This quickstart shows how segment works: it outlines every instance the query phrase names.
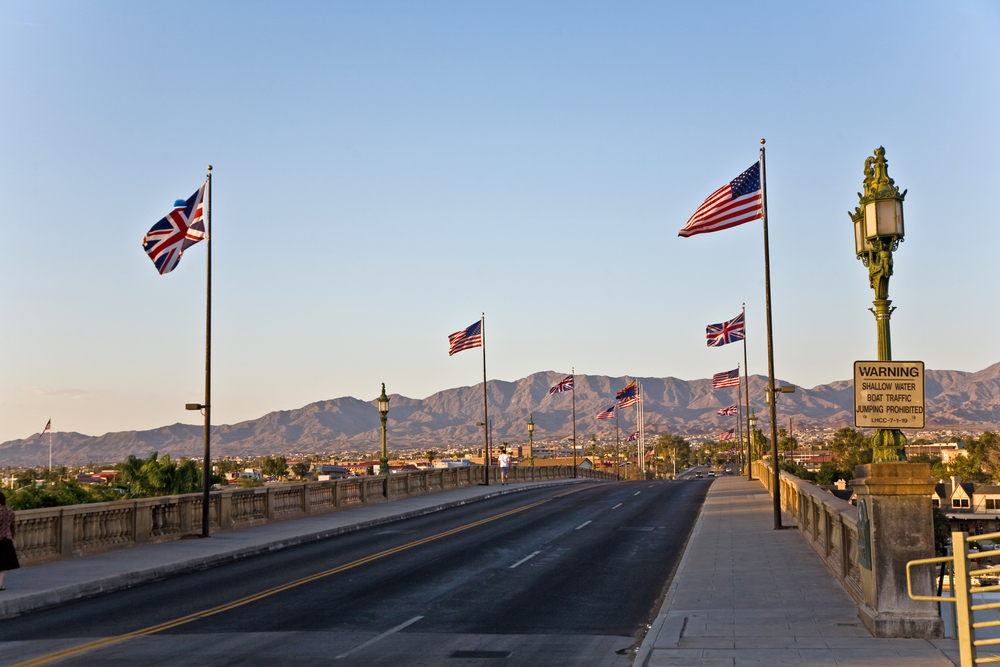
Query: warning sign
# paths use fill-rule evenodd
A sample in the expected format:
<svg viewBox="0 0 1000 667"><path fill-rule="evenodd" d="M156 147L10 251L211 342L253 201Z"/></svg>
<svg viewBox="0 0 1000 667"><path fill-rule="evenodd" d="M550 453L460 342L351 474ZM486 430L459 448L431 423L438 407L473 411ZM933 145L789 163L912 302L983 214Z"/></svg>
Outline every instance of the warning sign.
<svg viewBox="0 0 1000 667"><path fill-rule="evenodd" d="M854 366L854 403L855 425L862 428L924 429L924 363L917 361L855 361Z"/></svg>

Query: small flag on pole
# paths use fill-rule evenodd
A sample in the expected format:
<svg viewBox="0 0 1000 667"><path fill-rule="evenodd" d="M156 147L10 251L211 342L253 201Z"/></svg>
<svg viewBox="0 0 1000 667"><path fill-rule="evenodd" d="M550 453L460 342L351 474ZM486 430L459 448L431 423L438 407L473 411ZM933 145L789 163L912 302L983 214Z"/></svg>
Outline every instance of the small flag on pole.
<svg viewBox="0 0 1000 667"><path fill-rule="evenodd" d="M52 430L51 429L51 417L47 422L47 423L40 433L38 437L39 438L41 438L44 433L44 432Z"/></svg>
<svg viewBox="0 0 1000 667"><path fill-rule="evenodd" d="M744 340L745 334L744 315L742 312L738 317L731 320L717 324L709 325L706 328L707 346L712 347L718 347L726 344Z"/></svg>
<svg viewBox="0 0 1000 667"><path fill-rule="evenodd" d="M712 388L715 389L729 387L736 387L740 385L739 372L739 368L726 372L717 373L713 375Z"/></svg>
<svg viewBox="0 0 1000 667"><path fill-rule="evenodd" d="M573 389L574 375L571 374L551 388L550 387L549 394L565 392Z"/></svg>
<svg viewBox="0 0 1000 667"><path fill-rule="evenodd" d="M453 334L449 335L449 356L464 350L478 347L482 347L482 321L480 320L467 328Z"/></svg>
<svg viewBox="0 0 1000 667"><path fill-rule="evenodd" d="M735 437L734 433L735 429L729 429L729 430L721 434L718 441L724 441L733 440Z"/></svg>
<svg viewBox="0 0 1000 667"><path fill-rule="evenodd" d="M678 236L687 237L698 234L718 231L740 225L762 217L762 195L760 171L760 164L756 163L733 180L720 188L707 198L689 219L685 227L679 232Z"/></svg>
<svg viewBox="0 0 1000 667"><path fill-rule="evenodd" d="M618 407L623 409L640 401L636 381L633 381L623 389L617 393L616 397L618 401Z"/></svg>
<svg viewBox="0 0 1000 667"><path fill-rule="evenodd" d="M719 416L732 415L736 415L738 409L736 405L734 405L724 408L718 410L717 413Z"/></svg>
<svg viewBox="0 0 1000 667"><path fill-rule="evenodd" d="M626 442L635 441L639 440L639 433L638 431L633 433L626 438Z"/></svg>
<svg viewBox="0 0 1000 667"><path fill-rule="evenodd" d="M614 418L614 411L615 407L614 405L599 413L596 417L597 420L611 419Z"/></svg>
<svg viewBox="0 0 1000 667"><path fill-rule="evenodd" d="M176 200L174 209L152 227L143 238L143 247L161 275L171 272L177 265L185 249L206 238L204 197L207 184L203 184L188 200Z"/></svg>

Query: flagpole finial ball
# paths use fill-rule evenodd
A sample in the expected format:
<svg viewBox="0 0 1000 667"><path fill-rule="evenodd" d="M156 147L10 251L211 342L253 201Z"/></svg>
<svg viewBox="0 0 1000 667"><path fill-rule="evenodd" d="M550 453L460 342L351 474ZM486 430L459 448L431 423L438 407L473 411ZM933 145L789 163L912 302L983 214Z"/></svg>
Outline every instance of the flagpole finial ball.
<svg viewBox="0 0 1000 667"><path fill-rule="evenodd" d="M763 146L765 144L765 140L763 137L760 141L760 142Z"/></svg>
<svg viewBox="0 0 1000 667"><path fill-rule="evenodd" d="M207 169L210 171L213 169L212 165L208 165Z"/></svg>

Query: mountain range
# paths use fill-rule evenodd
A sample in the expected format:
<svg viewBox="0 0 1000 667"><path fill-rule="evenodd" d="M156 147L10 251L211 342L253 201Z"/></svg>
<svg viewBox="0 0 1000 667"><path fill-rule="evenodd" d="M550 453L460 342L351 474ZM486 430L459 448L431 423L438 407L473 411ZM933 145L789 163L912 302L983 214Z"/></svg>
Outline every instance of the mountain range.
<svg viewBox="0 0 1000 667"><path fill-rule="evenodd" d="M294 410L271 412L257 419L212 428L213 456L247 456L319 452L374 451L380 444L380 421L375 402L346 397L316 402ZM424 448L440 450L455 446L474 447L482 443L482 428L483 392L481 384L441 391L423 399L391 395L388 428L389 450ZM495 441L527 442L526 422L532 414L536 442L562 440L572 435L572 393L549 394L549 389L566 376L552 371L536 373L512 382L491 379L487 384L488 406ZM647 436L668 432L690 437L713 437L735 425L735 417L718 415L717 411L736 402L736 389L712 389L711 379L687 381L674 378L641 377ZM996 430L1000 421L1000 362L978 372L927 370L925 384L927 429ZM56 464L70 465L91 462L118 462L130 455L147 456L154 451L174 457L200 458L203 451L203 426L178 423L151 430L119 432L90 436L73 432L53 433L53 458ZM797 433L853 426L853 381L845 380L778 395L778 424L784 426L790 417ZM576 375L576 434L580 442L594 434L600 439L615 438L615 420L595 421L595 414L613 405L615 393L635 378ZM28 438L0 443L0 463L4 466L46 465L48 452L35 435ZM751 407L766 423L765 376L750 376ZM624 409L619 426L623 437L635 430L634 408Z"/></svg>

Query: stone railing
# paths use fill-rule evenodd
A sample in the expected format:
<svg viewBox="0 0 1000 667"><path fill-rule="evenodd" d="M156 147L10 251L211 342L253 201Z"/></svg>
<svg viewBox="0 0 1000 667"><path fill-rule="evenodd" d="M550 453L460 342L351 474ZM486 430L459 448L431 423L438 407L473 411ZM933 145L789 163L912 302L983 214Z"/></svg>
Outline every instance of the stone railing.
<svg viewBox="0 0 1000 667"><path fill-rule="evenodd" d="M31 565L151 543L170 541L201 534L203 495L190 494L18 511L14 543L21 565ZM484 466L470 466L377 476L214 491L210 494L209 516L212 533L335 511L356 505L380 503L406 497L439 492L483 483ZM510 481L541 481L573 477L572 466L513 466L510 471ZM577 468L577 477L604 480L615 479L611 473ZM499 469L491 465L489 472L492 483L499 483Z"/></svg>
<svg viewBox="0 0 1000 667"><path fill-rule="evenodd" d="M873 591L866 596L858 559L858 511L856 507L811 483L803 480L785 471L780 471L780 502L782 510L793 522L828 567L857 602L874 602L865 598L873 595ZM763 483L772 497L773 473L768 463L758 460L753 463L753 476Z"/></svg>

